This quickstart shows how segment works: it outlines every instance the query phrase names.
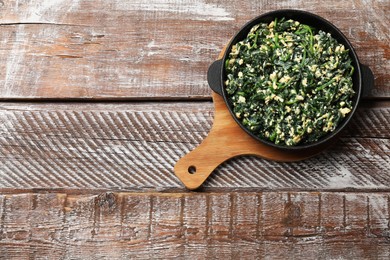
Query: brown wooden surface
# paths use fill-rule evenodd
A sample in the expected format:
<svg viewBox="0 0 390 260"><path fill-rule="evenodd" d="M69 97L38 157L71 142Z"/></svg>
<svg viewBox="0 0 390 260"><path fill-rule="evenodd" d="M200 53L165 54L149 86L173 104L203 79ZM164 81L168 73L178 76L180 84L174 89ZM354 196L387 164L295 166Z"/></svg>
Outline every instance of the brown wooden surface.
<svg viewBox="0 0 390 260"><path fill-rule="evenodd" d="M389 255L389 228L387 224L389 219L389 193L324 192L253 192L192 193L107 193L83 195L63 193L33 193L7 194L0 196L0 201L2 205L0 233L0 252L4 259L16 258L21 259L47 258L54 259L94 259L98 258L121 259L164 259L187 256L196 259L255 259L260 258L283 259L287 257L299 259L386 259Z"/></svg>
<svg viewBox="0 0 390 260"><path fill-rule="evenodd" d="M57 0L0 0L0 259L328 259L390 259L390 253L390 55L390 2L386 0L317 1L268 1L176 0L170 1L148 0L127 1ZM174 174L173 167L180 158L198 146L211 130L215 113L206 79L207 68L232 36L245 22L259 14L280 8L295 8L314 12L334 23L351 41L361 61L374 71L375 85L370 98L363 101L351 123L335 146L312 158L300 162L282 163L249 156L232 159L219 166L197 192L189 192Z"/></svg>
<svg viewBox="0 0 390 260"><path fill-rule="evenodd" d="M65 103L61 104L41 103L0 103L0 169L0 185L5 188L30 189L49 188L90 189L143 189L154 188L166 190L184 187L172 172L176 161L201 143L211 129L213 118L213 104L209 102L156 103L107 103L93 104ZM208 188L227 187L233 188L294 189L334 189L353 188L370 189L390 187L390 178L388 174L390 167L390 102L363 102L350 126L343 134L341 140L328 150L321 154L305 161L290 163L280 163L252 157L242 157L228 161L216 170L204 186Z"/></svg>
<svg viewBox="0 0 390 260"><path fill-rule="evenodd" d="M210 97L210 91L206 83L206 72L209 65L218 55L221 49L242 25L259 14L280 8L294 8L315 12L335 24L350 40L359 55L361 62L370 66L374 72L376 83L371 94L376 97L390 97L389 73L389 14L390 5L387 0L315 1L294 0L290 1L229 1L221 0L203 1L180 1L140 0L134 1L112 0L108 1L82 0L30 0L26 1L6 0L0 6L0 85L3 86L1 98L30 99L40 98L55 99L65 98L86 99L127 99L164 98L168 99Z"/></svg>

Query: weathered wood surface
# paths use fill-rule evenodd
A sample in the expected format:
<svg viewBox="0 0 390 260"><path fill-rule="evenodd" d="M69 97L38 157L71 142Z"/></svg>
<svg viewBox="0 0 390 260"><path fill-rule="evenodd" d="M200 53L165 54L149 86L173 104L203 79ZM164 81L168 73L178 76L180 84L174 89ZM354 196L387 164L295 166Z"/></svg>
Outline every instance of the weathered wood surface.
<svg viewBox="0 0 390 260"><path fill-rule="evenodd" d="M213 117L213 106L211 102L188 102L148 103L55 103L0 103L0 188L14 189L32 189L36 188L49 189L156 189L163 190L184 187L173 173L173 167L178 159L201 143L211 128ZM309 189L390 189L390 102L382 102L372 103L364 102L339 142L330 149L311 159L293 163L280 163L252 157L237 158L224 163L213 173L204 186L211 188Z"/></svg>
<svg viewBox="0 0 390 260"><path fill-rule="evenodd" d="M18 194L0 195L0 254L2 259L165 259L293 259L386 259L390 256L389 239L389 193L301 192L245 192L233 193L105 193L93 195L81 195L65 193L37 194Z"/></svg>
<svg viewBox="0 0 390 260"><path fill-rule="evenodd" d="M390 97L390 67L389 30L390 2L386 0L318 1L307 2L303 0L285 1L245 1L241 0L227 1L223 0L203 1L178 1L143 0L133 1L114 0L108 1L80 0L32 0L26 1L9 0L0 2L0 99L59 99L63 98L84 99L126 99L130 98L143 99L164 98L169 99L210 98L210 91L206 82L206 72L209 65L218 55L221 49L244 23L262 13L276 9L293 8L311 11L320 15L334 23L350 40L355 47L362 63L369 65L375 74L375 86L371 94L375 97Z"/></svg>
<svg viewBox="0 0 390 260"><path fill-rule="evenodd" d="M0 259L192 259L390 259L390 217L390 45L390 2L386 0L317 1L169 0L104 1L82 0L0 0L0 133ZM221 165L206 182L201 192L187 192L173 173L173 167L178 159L201 143L211 128L214 110L206 80L207 68L235 32L248 20L262 13L280 8L295 8L317 13L335 24L350 39L363 63L371 67L375 76L375 86L370 95L384 100L364 101L351 123L334 147L309 160L293 163L280 163L252 157L236 158ZM101 102L116 99L138 102Z"/></svg>

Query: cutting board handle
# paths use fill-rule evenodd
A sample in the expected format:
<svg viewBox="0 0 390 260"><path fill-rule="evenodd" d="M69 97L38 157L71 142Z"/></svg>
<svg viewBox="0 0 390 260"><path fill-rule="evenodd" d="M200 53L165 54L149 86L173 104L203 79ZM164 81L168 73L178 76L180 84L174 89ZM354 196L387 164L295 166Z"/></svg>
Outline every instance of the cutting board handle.
<svg viewBox="0 0 390 260"><path fill-rule="evenodd" d="M226 140L221 140L225 138L223 135L218 135L215 131L211 131L207 137L203 141L200 145L193 150L178 161L175 166L174 171L177 176L183 183L187 188L191 190L196 189L202 185L202 184L209 176L213 171L216 168L223 162L228 159L234 156L228 149L221 149L220 144L226 144Z"/></svg>

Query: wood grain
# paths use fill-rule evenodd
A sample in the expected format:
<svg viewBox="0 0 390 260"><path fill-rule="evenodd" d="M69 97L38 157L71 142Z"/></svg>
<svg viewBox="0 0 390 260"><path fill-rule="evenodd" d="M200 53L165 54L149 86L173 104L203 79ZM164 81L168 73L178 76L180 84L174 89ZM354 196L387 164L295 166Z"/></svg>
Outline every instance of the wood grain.
<svg viewBox="0 0 390 260"><path fill-rule="evenodd" d="M64 0L48 1L34 0L24 1L10 0L1 2L0 11L0 99L59 99L63 98L80 99L167 99L210 98L211 92L207 86L206 77L207 68L218 55L222 48L241 26L251 19L258 15L275 9L292 8L310 11L320 15L334 23L350 40L355 47L361 61L371 67L375 76L375 87L371 93L373 97L390 97L390 78L388 73L390 69L389 26L390 5L388 1L369 0L337 1L270 1L266 0L256 1L224 1L220 0L206 1L160 1L156 0L120 1Z"/></svg>
<svg viewBox="0 0 390 260"><path fill-rule="evenodd" d="M173 167L177 160L200 144L212 126L213 110L211 102L186 102L148 103L64 103L60 104L8 103L0 103L0 189L129 189L154 189L163 190L184 187L173 173ZM390 104L386 102L363 103L353 120L350 126L335 146L323 153L311 159L294 163L280 163L252 157L237 158L222 164L205 183L204 187L211 188L306 189L388 189L390 182L389 172L390 166Z"/></svg>
<svg viewBox="0 0 390 260"><path fill-rule="evenodd" d="M112 259L156 259L179 258L214 259L220 257L227 259L287 258L310 259L384 259L389 257L388 241L389 237L389 193L323 192L282 192L178 193L113 193L76 195L67 193L28 193L0 195L0 253L3 259L42 258L81 259L107 258Z"/></svg>
<svg viewBox="0 0 390 260"><path fill-rule="evenodd" d="M0 0L0 259L288 259L390 259L390 217L390 75L389 22L390 2L385 0L319 1L169 0L102 1L86 0ZM207 68L238 29L248 20L262 13L280 8L294 8L314 12L334 23L349 38L356 50L361 62L372 68L375 76L375 87L370 93L373 98L365 101L336 145L322 154L302 162L280 163L248 156L227 161L218 167L199 192L187 192L173 173L173 166L177 160L200 144L212 127L214 112L210 91L206 81Z"/></svg>
<svg viewBox="0 0 390 260"><path fill-rule="evenodd" d="M193 190L199 188L215 169L224 162L239 156L246 156L250 155L278 162L291 162L302 161L317 155L322 152L333 144L334 140L325 143L313 148L309 148L301 150L284 150L269 146L253 138L247 133L236 123L228 109L223 98L219 94L213 93L213 101L215 109L213 125L207 136L200 145L178 160L174 167L174 173L188 189Z"/></svg>

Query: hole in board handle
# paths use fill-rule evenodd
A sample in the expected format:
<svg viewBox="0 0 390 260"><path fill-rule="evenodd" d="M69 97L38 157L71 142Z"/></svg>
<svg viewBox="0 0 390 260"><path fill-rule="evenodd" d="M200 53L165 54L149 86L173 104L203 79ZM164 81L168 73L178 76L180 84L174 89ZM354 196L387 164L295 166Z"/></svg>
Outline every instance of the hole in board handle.
<svg viewBox="0 0 390 260"><path fill-rule="evenodd" d="M196 167L192 165L188 167L188 173L191 174L195 174L196 172Z"/></svg>

